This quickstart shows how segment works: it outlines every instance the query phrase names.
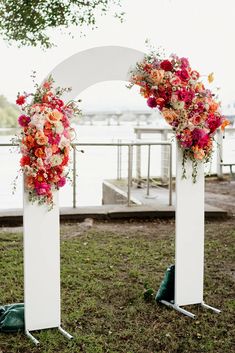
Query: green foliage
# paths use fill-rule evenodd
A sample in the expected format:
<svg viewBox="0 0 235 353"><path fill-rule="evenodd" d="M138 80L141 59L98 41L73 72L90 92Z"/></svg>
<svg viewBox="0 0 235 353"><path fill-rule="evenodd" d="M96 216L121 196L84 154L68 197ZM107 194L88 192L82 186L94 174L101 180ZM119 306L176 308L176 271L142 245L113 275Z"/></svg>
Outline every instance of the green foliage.
<svg viewBox="0 0 235 353"><path fill-rule="evenodd" d="M19 115L19 111L16 105L9 103L6 98L2 95L0 95L0 128L9 128L16 127L17 125L17 118Z"/></svg>
<svg viewBox="0 0 235 353"><path fill-rule="evenodd" d="M110 11L114 17L118 17L121 21L123 18L123 14L120 9L121 0L84 0L80 1L76 0L16 0L0 0L0 34L9 42L16 42L20 45L28 45L35 46L39 45L44 48L48 48L52 46L48 32L49 29L57 28L64 29L70 26L80 26L78 27L90 26L95 29L96 20L99 15L104 15ZM81 27L80 32L82 32Z"/></svg>

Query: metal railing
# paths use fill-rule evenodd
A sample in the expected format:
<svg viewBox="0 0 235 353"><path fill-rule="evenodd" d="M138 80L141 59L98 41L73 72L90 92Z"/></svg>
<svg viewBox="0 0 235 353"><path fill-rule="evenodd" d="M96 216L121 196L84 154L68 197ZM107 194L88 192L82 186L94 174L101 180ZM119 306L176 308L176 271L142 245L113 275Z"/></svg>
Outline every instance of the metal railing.
<svg viewBox="0 0 235 353"><path fill-rule="evenodd" d="M153 142L150 141L146 142L136 140L131 142L123 142L119 140L118 142L93 142L95 143L87 142L89 143L83 142L82 143L74 142L72 143L73 153L73 176L72 180L73 190L73 197L72 202L75 209L77 205L76 199L77 183L77 170L76 166L77 158L77 147L93 147L91 146L99 147L103 147L108 146L117 147L117 151L118 155L117 162L119 165L117 168L117 179L121 177L120 169L121 161L121 147L128 147L128 162L127 185L127 205L130 206L131 204L131 194L133 166L133 148L135 145L138 149L142 146L148 146L148 154L147 177L147 196L149 196L150 184L150 176L151 154L151 146L168 146L169 150L169 173L168 196L168 201L169 205L172 205L172 143L167 141ZM20 145L16 143L0 143L0 147L16 147Z"/></svg>
<svg viewBox="0 0 235 353"><path fill-rule="evenodd" d="M150 181L150 174L151 152L151 146L168 146L169 150L169 182L168 187L169 193L168 198L169 196L169 202L170 207L172 204L172 143L167 141L153 142L148 141L148 142L137 141L130 142L118 142L84 143L72 143L73 151L73 207L76 208L76 151L76 147L83 147L87 146L89 147L94 146L99 147L110 146L117 147L118 151L118 156L120 153L120 147L128 147L128 165L127 188L127 205L130 206L131 204L131 189L132 183L133 161L133 147L135 146L139 147L144 146L148 146L148 165L147 170L148 168L147 183L147 195L149 195ZM120 168L117 168L118 173L120 173ZM119 156L118 160L118 163L121 163Z"/></svg>

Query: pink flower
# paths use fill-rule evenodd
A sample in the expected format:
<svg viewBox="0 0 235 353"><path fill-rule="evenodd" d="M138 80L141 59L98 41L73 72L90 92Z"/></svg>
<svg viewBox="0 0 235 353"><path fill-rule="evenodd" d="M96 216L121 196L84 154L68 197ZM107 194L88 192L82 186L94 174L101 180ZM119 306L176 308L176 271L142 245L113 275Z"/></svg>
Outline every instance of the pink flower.
<svg viewBox="0 0 235 353"><path fill-rule="evenodd" d="M190 77L188 71L185 69L180 70L176 71L176 75L183 81L188 81L189 77Z"/></svg>
<svg viewBox="0 0 235 353"><path fill-rule="evenodd" d="M183 69L184 69L188 67L189 67L189 62L187 58L182 57L181 59L180 57L181 67Z"/></svg>
<svg viewBox="0 0 235 353"><path fill-rule="evenodd" d="M209 138L208 134L202 129L198 128L195 128L192 133L192 137L194 145L196 145L201 148L203 148L207 145Z"/></svg>
<svg viewBox="0 0 235 353"><path fill-rule="evenodd" d="M23 115L21 115L20 117L19 115L18 122L21 127L25 127L29 124L30 120L31 120L29 116Z"/></svg>
<svg viewBox="0 0 235 353"><path fill-rule="evenodd" d="M66 183L66 178L65 177L61 177L57 184L58 187L63 187Z"/></svg>
<svg viewBox="0 0 235 353"><path fill-rule="evenodd" d="M187 103L191 103L193 98L194 98L195 95L193 91L189 91L184 88L183 88L179 91L177 91L178 96L179 100L181 100Z"/></svg>
<svg viewBox="0 0 235 353"><path fill-rule="evenodd" d="M177 134L177 139L178 139L180 143L183 148L190 148L192 145L193 144L192 135L191 131L189 129L185 129L179 134Z"/></svg>
<svg viewBox="0 0 235 353"><path fill-rule="evenodd" d="M156 99L153 97L149 97L147 101L147 105L151 108L155 108L157 105Z"/></svg>
<svg viewBox="0 0 235 353"><path fill-rule="evenodd" d="M48 194L49 191L50 193L51 187L51 186L45 182L40 182L42 183L36 182L35 183L35 187L37 195L44 195Z"/></svg>

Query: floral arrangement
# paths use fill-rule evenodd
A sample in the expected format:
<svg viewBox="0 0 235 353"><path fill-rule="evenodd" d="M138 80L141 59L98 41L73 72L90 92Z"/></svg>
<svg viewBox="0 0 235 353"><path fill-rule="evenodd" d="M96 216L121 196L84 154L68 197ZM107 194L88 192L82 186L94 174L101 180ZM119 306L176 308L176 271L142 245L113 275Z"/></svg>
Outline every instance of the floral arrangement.
<svg viewBox="0 0 235 353"><path fill-rule="evenodd" d="M169 59L162 59L161 55L152 51L150 54L145 56L142 62L137 63L135 69L131 71L130 84L129 89L135 84L140 86L140 93L147 101L147 105L151 108L158 108L161 112L167 123L172 126L179 145L183 150L183 177L186 177L185 163L188 158L192 160L193 166L192 178L195 183L196 179L198 161L208 162L211 158L213 146L213 141L215 133L218 128L224 129L229 123L221 114L219 110L219 104L211 90L205 88L199 73L191 68L187 58L180 58L175 55L171 55ZM209 83L213 81L213 74L209 74L208 79Z"/></svg>
<svg viewBox="0 0 235 353"><path fill-rule="evenodd" d="M21 128L20 137L20 148L22 155L20 162L21 169L24 175L25 188L28 192L29 200L33 202L37 201L40 204L47 204L50 210L53 206L53 191L57 190L65 185L68 172L67 168L69 161L69 153L71 142L74 137L74 131L70 125L70 118L79 112L76 102L70 102L66 105L60 98L62 94L70 89L53 88L54 81L51 77L40 86L35 85L36 89L35 94L29 94L25 93L22 95L18 94L16 102L21 107L23 114L19 116L18 121Z"/></svg>

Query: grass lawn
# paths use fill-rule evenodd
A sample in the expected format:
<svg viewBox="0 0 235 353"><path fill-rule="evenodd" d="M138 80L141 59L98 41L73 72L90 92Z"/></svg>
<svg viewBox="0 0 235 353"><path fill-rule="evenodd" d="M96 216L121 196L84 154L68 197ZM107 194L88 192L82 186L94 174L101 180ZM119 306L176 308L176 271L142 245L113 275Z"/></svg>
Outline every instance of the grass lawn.
<svg viewBox="0 0 235 353"><path fill-rule="evenodd" d="M235 336L233 323L235 307L234 292L235 269L234 252L235 222L234 218L226 221L206 223L205 262L205 302L222 310L219 315L198 306L187 307L198 316L193 320L167 307L150 302L145 302L143 298L144 284L146 283L156 291L160 285L164 272L168 265L174 262L174 222L150 222L96 223L90 228L80 224L62 225L61 234L62 319L62 326L74 336L74 340L68 341L56 330L47 330L33 333L40 341L40 346L36 347L22 333L14 334L0 334L0 353L33 353L38 352L49 353L53 352L64 353L164 353L192 353L196 352L231 353L235 351L233 344ZM0 230L0 305L23 301L23 273L22 234Z"/></svg>

